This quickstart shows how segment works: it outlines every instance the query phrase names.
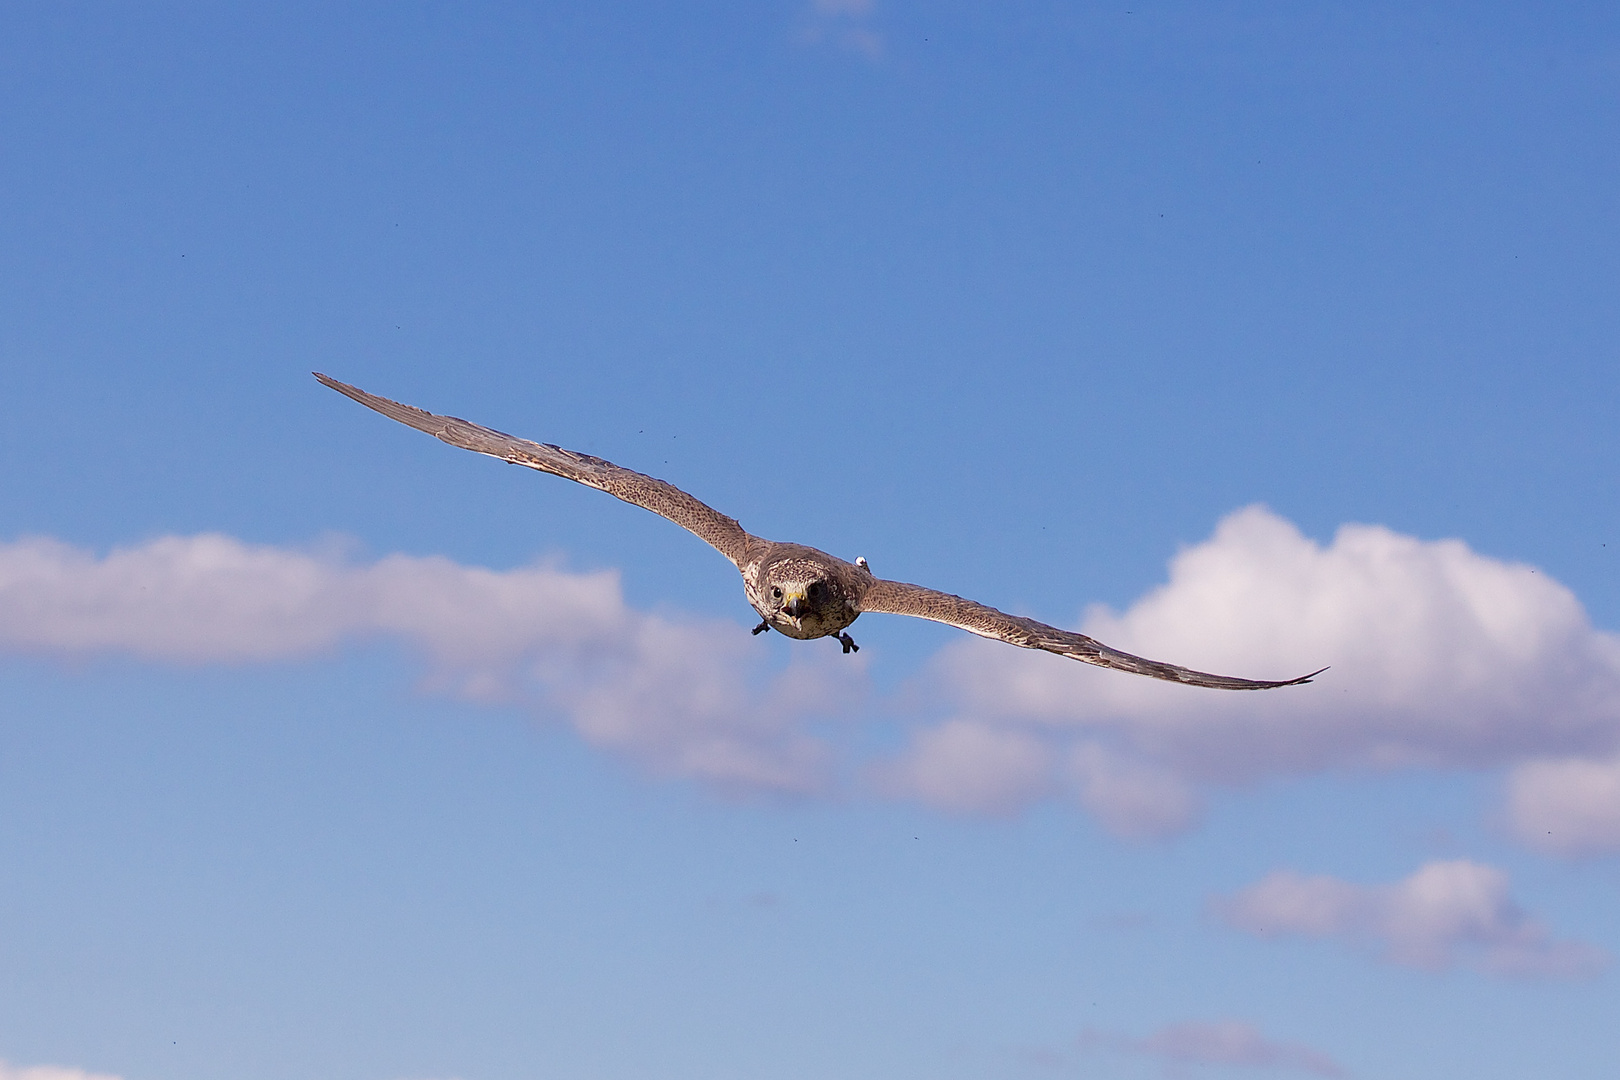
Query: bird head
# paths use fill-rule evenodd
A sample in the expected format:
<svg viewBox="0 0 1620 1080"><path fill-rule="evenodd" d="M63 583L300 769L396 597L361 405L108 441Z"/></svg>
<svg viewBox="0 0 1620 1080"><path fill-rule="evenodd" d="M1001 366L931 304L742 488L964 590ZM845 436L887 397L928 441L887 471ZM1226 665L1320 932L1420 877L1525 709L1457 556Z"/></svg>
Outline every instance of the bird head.
<svg viewBox="0 0 1620 1080"><path fill-rule="evenodd" d="M810 619L843 608L842 590L824 567L793 561L773 567L767 575L765 592L769 603L784 615L796 620Z"/></svg>
<svg viewBox="0 0 1620 1080"><path fill-rule="evenodd" d="M783 612L793 618L801 618L818 607L826 584L818 579L807 582L790 582L771 586L771 595Z"/></svg>

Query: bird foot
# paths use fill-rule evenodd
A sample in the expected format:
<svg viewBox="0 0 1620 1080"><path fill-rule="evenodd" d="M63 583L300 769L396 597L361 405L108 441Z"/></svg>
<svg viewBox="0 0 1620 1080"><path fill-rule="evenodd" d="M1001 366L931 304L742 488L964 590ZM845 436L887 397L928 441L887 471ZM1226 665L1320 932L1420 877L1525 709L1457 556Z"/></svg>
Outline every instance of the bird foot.
<svg viewBox="0 0 1620 1080"><path fill-rule="evenodd" d="M859 651L859 647L847 633L839 633L836 638L843 646L843 653L846 654Z"/></svg>
<svg viewBox="0 0 1620 1080"><path fill-rule="evenodd" d="M756 636L771 629L768 621L763 620L759 625L752 629L751 633Z"/></svg>

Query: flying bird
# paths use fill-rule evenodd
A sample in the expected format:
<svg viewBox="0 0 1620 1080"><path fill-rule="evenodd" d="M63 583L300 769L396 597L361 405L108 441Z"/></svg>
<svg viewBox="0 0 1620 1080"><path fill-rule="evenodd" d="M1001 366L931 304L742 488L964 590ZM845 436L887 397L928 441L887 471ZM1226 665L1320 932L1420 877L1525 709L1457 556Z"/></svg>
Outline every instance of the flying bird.
<svg viewBox="0 0 1620 1080"><path fill-rule="evenodd" d="M454 417L438 415L371 394L316 372L319 382L382 414L455 446L579 482L670 519L714 547L741 571L747 601L762 618L754 634L775 630L793 639L835 638L846 654L859 649L846 630L862 613L887 613L925 618L1024 648L1039 649L1087 663L1194 686L1239 690L1255 690L1307 683L1324 668L1294 679L1265 681L1210 674L1125 653L1078 633L1067 631L944 592L876 577L863 557L852 563L805 545L772 541L747 533L739 523L665 481L626 469L600 458L519 438Z"/></svg>

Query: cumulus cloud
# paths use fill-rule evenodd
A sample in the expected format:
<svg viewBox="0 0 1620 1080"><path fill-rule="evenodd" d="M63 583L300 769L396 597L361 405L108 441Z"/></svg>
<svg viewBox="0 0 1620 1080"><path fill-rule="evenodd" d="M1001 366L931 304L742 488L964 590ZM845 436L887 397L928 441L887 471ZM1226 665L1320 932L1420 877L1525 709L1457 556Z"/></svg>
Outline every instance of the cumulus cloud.
<svg viewBox="0 0 1620 1080"><path fill-rule="evenodd" d="M87 1072L79 1069L52 1065L22 1066L11 1065L0 1060L0 1080L122 1080L111 1074Z"/></svg>
<svg viewBox="0 0 1620 1080"><path fill-rule="evenodd" d="M837 712L861 694L862 665L802 654L784 670L770 670L769 649L729 623L667 618L630 609L613 572L573 573L545 563L503 572L398 554L361 566L329 554L252 545L221 535L163 538L101 556L57 541L33 539L0 546L0 648L69 658L118 653L153 661L187 664L264 662L312 656L354 641L381 638L403 641L425 657L427 688L482 702L527 705L563 716L593 744L636 757L657 771L724 785L803 792L826 784L831 752L806 729L814 719Z"/></svg>
<svg viewBox="0 0 1620 1080"><path fill-rule="evenodd" d="M1509 896L1509 879L1503 870L1466 860L1430 861L1404 880L1389 884L1361 885L1328 876L1305 876L1291 870L1278 871L1232 896L1214 902L1215 911L1231 926L1261 937L1337 938L1371 950L1388 962L1435 972L1459 966L1498 975L1518 977L1587 978L1606 968L1610 958L1601 950L1585 943L1555 940Z"/></svg>
<svg viewBox="0 0 1620 1080"><path fill-rule="evenodd" d="M1122 613L1095 606L1082 619L1081 631L1128 651L1212 671L1258 677L1286 677L1330 663L1332 669L1311 685L1259 693L1216 692L1139 678L1127 678L972 638L946 648L931 674L945 708L980 726L1015 730L1050 744L1079 764L1068 773L1077 797L1122 834L1159 835L1193 820L1199 787L1338 768L1491 768L1545 756L1608 757L1620 743L1620 636L1595 629L1571 591L1533 567L1481 556L1459 540L1424 541L1377 526L1345 525L1325 547L1262 506L1228 515L1209 540L1181 551L1170 564L1169 580ZM926 772L927 760L917 753L914 768Z"/></svg>
<svg viewBox="0 0 1620 1080"><path fill-rule="evenodd" d="M69 657L114 653L178 664L257 663L326 654L356 640L402 641L423 658L425 687L472 700L526 706L564 719L592 744L639 759L655 771L724 785L802 792L827 791L837 775L863 776L871 790L959 813L1010 814L1041 798L1069 798L1119 836L1150 839L1188 828L1212 788L1333 769L1510 769L1505 818L1518 837L1542 851L1576 856L1620 849L1620 636L1594 628L1570 591L1533 567L1480 555L1458 540L1422 541L1378 526L1346 525L1325 545L1261 506L1228 515L1209 538L1174 557L1166 581L1121 613L1095 606L1080 620L1083 631L1131 652L1229 674L1277 678L1332 664L1315 684L1252 694L1204 690L1116 673L963 635L920 672L915 687L889 704L912 725L901 751L883 761L841 759L827 719L852 713L865 694L865 657L800 646L784 669L767 643L740 632L738 625L630 609L614 572L577 573L543 562L505 572L398 554L360 564L337 553L251 545L222 535L167 537L101 555L45 538L0 545L0 650Z"/></svg>
<svg viewBox="0 0 1620 1080"><path fill-rule="evenodd" d="M1108 1049L1159 1058L1169 1066L1212 1065L1300 1071L1331 1078L1344 1077L1345 1071L1326 1055L1301 1044L1276 1041L1265 1037L1254 1025L1237 1020L1189 1021L1172 1024L1141 1038L1092 1030L1081 1036L1081 1049Z"/></svg>

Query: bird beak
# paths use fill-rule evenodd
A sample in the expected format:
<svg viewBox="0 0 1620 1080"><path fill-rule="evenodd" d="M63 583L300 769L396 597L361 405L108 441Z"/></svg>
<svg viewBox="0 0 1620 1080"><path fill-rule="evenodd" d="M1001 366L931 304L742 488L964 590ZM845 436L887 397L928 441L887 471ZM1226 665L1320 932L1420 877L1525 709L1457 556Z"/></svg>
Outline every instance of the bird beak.
<svg viewBox="0 0 1620 1080"><path fill-rule="evenodd" d="M783 608L784 612L794 618L798 618L804 612L806 605L806 592L797 590L786 593Z"/></svg>

